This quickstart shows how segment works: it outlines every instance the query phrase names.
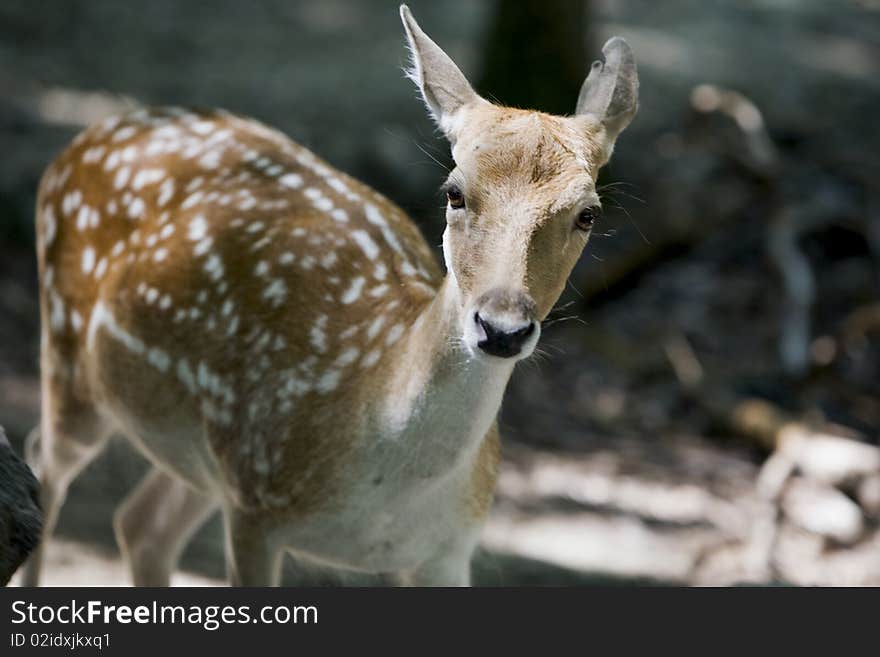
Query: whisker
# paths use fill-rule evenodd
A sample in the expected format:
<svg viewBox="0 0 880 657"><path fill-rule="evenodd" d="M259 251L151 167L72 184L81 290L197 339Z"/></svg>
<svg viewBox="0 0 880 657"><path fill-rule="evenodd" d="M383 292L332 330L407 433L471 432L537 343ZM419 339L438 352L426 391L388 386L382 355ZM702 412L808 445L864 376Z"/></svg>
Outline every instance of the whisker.
<svg viewBox="0 0 880 657"><path fill-rule="evenodd" d="M575 304L575 300L571 300L561 305L554 306L548 314L548 317L553 316L554 313L562 312L563 311Z"/></svg>
<svg viewBox="0 0 880 657"><path fill-rule="evenodd" d="M651 245L650 241L645 235L637 224L628 210L624 206L620 204L615 202L612 206L621 210L627 217L630 222L636 230L646 244Z"/></svg>
<svg viewBox="0 0 880 657"><path fill-rule="evenodd" d="M580 316L576 315L571 315L563 317L552 319L543 323L543 327L548 327L561 322L571 320L575 320L586 326L588 325Z"/></svg>
<svg viewBox="0 0 880 657"><path fill-rule="evenodd" d="M421 152L431 159L431 160L448 173L451 171L447 165L442 162L436 157L429 152L423 145L414 139L412 141L417 147Z"/></svg>
<svg viewBox="0 0 880 657"><path fill-rule="evenodd" d="M567 285L571 287L578 296L584 301L585 297L576 286L572 283L571 278L570 276L567 281Z"/></svg>

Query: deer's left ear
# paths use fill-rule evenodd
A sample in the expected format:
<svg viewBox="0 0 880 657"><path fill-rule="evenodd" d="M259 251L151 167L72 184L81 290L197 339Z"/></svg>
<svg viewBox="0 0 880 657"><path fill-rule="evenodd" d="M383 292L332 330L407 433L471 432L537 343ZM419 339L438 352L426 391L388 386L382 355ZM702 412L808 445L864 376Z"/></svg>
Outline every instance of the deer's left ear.
<svg viewBox="0 0 880 657"><path fill-rule="evenodd" d="M433 118L448 137L452 138L454 114L463 106L480 98L476 93L460 70L448 55L422 31L406 5L401 5L400 14L406 33L412 59L407 75L416 83Z"/></svg>
<svg viewBox="0 0 880 657"><path fill-rule="evenodd" d="M617 137L630 123L638 110L638 91L639 83L635 57L631 48L622 37L613 37L607 41L602 50L606 62L598 61L593 63L591 70L582 87L577 102L576 114L588 120L598 122L604 129L603 156L600 166L609 160Z"/></svg>

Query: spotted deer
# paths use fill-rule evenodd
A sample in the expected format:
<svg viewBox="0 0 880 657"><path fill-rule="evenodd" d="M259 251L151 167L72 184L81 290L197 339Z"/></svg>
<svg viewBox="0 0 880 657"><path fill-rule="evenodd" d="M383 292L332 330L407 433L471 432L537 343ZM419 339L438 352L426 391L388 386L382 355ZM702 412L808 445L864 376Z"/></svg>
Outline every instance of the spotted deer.
<svg viewBox="0 0 880 657"><path fill-rule="evenodd" d="M633 53L620 37L609 40L582 87L573 117L500 107L479 97L451 59L422 31L405 5L400 12L412 57L410 72L432 117L451 143L455 165L446 182L445 276L417 228L398 206L272 129L224 111L140 110L103 121L80 134L46 171L39 188L37 214L41 314L42 417L30 440L30 457L40 472L46 536L51 532L68 486L114 432L124 435L154 466L114 516L117 540L137 585L166 585L188 538L216 509L223 511L229 581L236 585L277 585L284 552L327 565L386 575L403 584L467 585L470 562L492 499L499 457L498 410L515 363L533 353L541 328L587 241L600 206L594 181L619 135L636 113L638 83ZM40 554L34 555L24 577L27 585L38 582Z"/></svg>

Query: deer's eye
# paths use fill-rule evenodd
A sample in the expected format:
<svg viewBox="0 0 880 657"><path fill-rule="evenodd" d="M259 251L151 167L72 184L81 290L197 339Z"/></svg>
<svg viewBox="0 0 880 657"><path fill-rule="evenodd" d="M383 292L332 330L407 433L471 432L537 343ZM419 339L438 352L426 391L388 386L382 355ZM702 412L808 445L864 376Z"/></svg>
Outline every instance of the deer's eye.
<svg viewBox="0 0 880 657"><path fill-rule="evenodd" d="M577 229L584 231L589 231L595 222L601 215L601 208L598 206L594 206L583 209L577 216L575 224Z"/></svg>
<svg viewBox="0 0 880 657"><path fill-rule="evenodd" d="M450 208L455 209L459 209L465 207L465 202L464 197L459 187L455 185L450 185L446 191L447 200Z"/></svg>

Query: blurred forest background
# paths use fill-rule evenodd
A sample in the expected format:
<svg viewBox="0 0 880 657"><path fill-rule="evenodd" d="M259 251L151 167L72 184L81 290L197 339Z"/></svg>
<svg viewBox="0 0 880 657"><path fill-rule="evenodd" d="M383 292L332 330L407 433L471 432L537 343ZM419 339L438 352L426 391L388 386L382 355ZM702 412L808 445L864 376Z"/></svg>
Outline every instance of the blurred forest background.
<svg viewBox="0 0 880 657"><path fill-rule="evenodd" d="M566 114L573 111L579 86L607 36L627 37L640 63L641 109L600 180L606 212L542 338L542 355L517 368L501 413L505 458L494 509L475 566L475 584L688 583L880 584L880 114L880 3L876 0L537 0L484 2L410 0L413 13L488 99ZM449 154L401 70L406 58L396 1L278 0L137 3L112 0L4 0L0 5L0 419L17 449L38 416L38 316L33 228L34 193L44 166L84 125L137 103L218 106L270 123L404 206L436 246L443 228L439 186ZM144 462L120 442L95 463L72 487L49 558L48 583L126 583L112 537L111 510L144 471ZM219 521L200 532L184 559L180 583L208 583L223 577ZM287 583L338 583L341 577L290 562Z"/></svg>

